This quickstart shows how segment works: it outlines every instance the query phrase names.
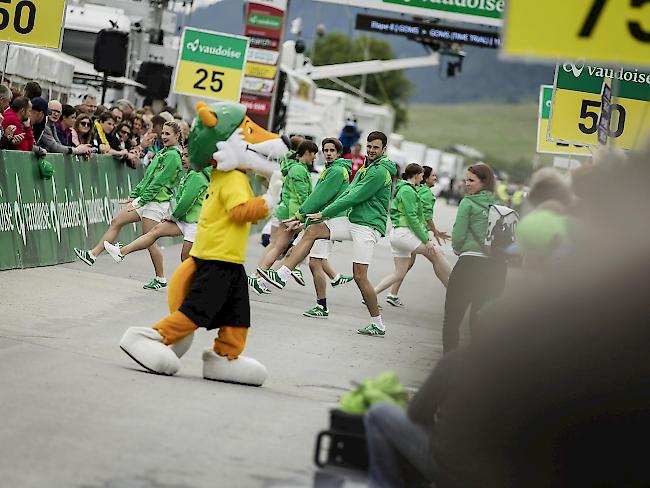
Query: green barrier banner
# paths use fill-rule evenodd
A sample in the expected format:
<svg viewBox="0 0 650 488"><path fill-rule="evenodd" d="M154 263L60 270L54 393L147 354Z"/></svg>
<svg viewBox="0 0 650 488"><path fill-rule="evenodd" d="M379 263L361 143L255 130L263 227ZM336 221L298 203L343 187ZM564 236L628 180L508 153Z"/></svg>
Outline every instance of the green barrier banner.
<svg viewBox="0 0 650 488"><path fill-rule="evenodd" d="M94 156L89 159L50 153L46 158L54 167L54 176L49 180L42 179L36 158L29 152L0 151L0 270L50 265L75 261L74 247L87 248L95 245L104 234L112 218L121 208L120 201L126 199L133 187L137 185L144 173L142 168L135 170L109 156ZM138 225L132 224L124 228L120 234L120 242L129 242L140 235Z"/></svg>

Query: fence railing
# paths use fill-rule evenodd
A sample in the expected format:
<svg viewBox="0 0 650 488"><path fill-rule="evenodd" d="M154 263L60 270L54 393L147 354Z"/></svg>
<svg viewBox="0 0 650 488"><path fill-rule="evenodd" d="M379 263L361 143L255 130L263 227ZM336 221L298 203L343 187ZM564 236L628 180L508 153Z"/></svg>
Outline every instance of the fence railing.
<svg viewBox="0 0 650 488"><path fill-rule="evenodd" d="M121 209L119 202L127 197L143 176L144 168L132 169L110 156L98 155L87 158L57 154L49 154L46 159L54 166L54 176L47 181L41 177L37 158L30 152L0 151L0 270L51 265L75 261L74 247L87 248L95 245L105 232L112 218ZM127 243L139 236L141 232L139 223L123 227L119 237L120 242ZM260 178L250 177L254 193L258 194L263 190ZM263 224L257 224L252 230L259 231ZM166 239L167 243L181 241Z"/></svg>

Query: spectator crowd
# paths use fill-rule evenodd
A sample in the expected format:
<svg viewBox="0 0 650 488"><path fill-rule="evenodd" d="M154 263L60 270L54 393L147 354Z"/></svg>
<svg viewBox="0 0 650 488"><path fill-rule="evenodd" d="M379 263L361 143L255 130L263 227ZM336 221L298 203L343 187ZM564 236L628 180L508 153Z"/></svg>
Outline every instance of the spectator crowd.
<svg viewBox="0 0 650 488"><path fill-rule="evenodd" d="M0 149L30 151L41 157L49 153L57 153L84 156L95 154L108 154L134 168L145 166L163 146L161 136L163 125L168 121L177 120L182 128L183 144L188 140L190 126L170 107L156 115L149 106L137 109L132 102L125 99L118 100L112 107L106 107L98 104L96 95L86 94L79 106L64 104L57 100L46 100L38 83L30 80L19 94L4 85L0 85Z"/></svg>

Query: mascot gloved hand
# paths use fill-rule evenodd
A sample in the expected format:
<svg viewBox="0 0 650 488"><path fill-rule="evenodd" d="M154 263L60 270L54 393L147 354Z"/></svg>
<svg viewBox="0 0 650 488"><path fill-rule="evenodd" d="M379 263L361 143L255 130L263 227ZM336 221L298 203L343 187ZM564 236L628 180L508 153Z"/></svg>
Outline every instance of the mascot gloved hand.
<svg viewBox="0 0 650 488"><path fill-rule="evenodd" d="M246 149L246 144L243 139L242 129L238 128L226 141L216 142L217 151L213 154L212 158L221 171L230 171L238 169L242 166L242 161L247 160Z"/></svg>
<svg viewBox="0 0 650 488"><path fill-rule="evenodd" d="M198 171L210 165L214 167L202 209L195 241L189 256L174 273L168 288L169 315L151 328L133 327L127 330L120 343L121 348L140 365L154 373L172 375L180 370L180 359L191 346L194 331L199 328L219 329L212 348L203 351L203 375L206 379L262 386L267 376L266 368L257 360L241 355L245 347L250 323L247 277L243 266L250 224L266 218L278 202L282 184L278 164L268 159L285 154L289 146L281 137L262 128L247 117L245 106L236 103L221 102L208 105L204 103L197 104L198 115L192 124L188 148L190 163ZM264 196L255 197L250 186L248 171L270 178L268 190Z"/></svg>

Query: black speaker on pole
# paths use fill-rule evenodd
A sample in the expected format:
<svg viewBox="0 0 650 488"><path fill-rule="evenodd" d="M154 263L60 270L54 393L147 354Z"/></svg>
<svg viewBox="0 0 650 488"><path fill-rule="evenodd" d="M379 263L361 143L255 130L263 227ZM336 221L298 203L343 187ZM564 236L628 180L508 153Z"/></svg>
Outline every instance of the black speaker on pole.
<svg viewBox="0 0 650 488"><path fill-rule="evenodd" d="M169 95L173 72L173 67L160 63L147 61L142 63L136 79L137 82L145 85L145 88L135 88L140 95L152 97L158 99L166 99Z"/></svg>
<svg viewBox="0 0 650 488"><path fill-rule="evenodd" d="M111 29L102 29L97 35L94 50L94 69L107 75L112 76L124 76L126 72L128 49L128 33Z"/></svg>

